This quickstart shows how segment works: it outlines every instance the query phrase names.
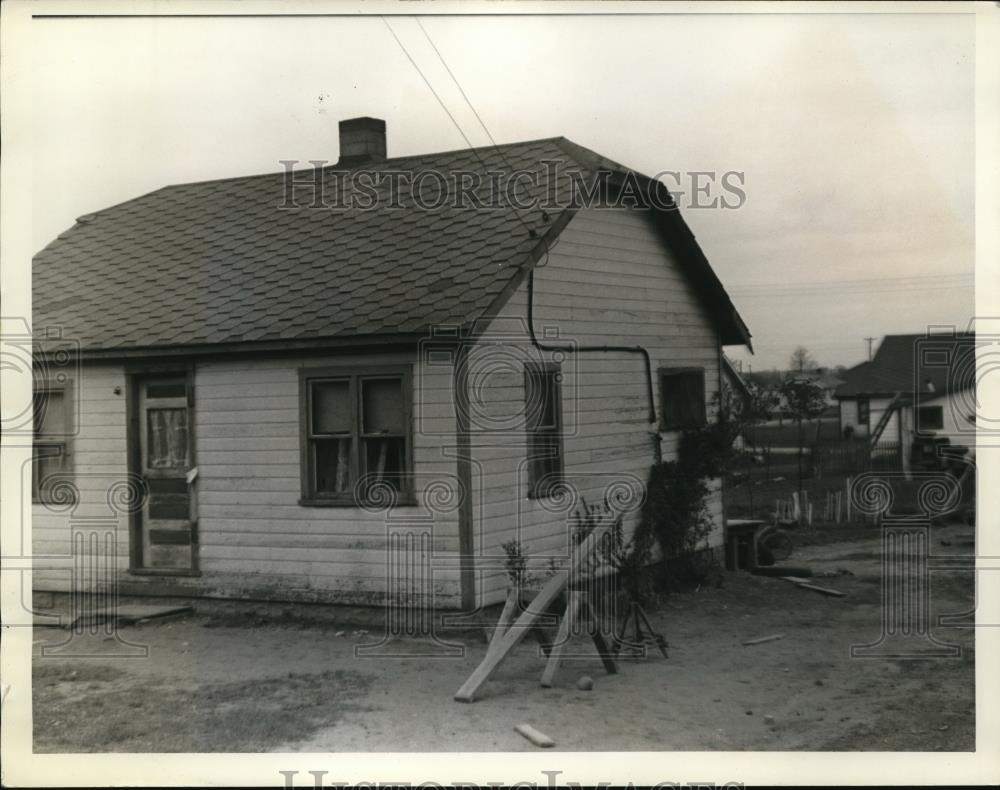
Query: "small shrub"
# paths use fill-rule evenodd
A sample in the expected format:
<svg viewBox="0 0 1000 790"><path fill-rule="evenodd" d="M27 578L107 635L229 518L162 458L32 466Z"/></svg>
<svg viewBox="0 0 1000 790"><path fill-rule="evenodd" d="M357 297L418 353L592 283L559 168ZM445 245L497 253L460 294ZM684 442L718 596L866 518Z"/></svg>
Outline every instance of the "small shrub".
<svg viewBox="0 0 1000 790"><path fill-rule="evenodd" d="M535 579L534 574L529 571L527 565L527 559L522 544L517 540L511 540L500 544L506 555L505 566L509 581L513 588L520 591L534 583Z"/></svg>

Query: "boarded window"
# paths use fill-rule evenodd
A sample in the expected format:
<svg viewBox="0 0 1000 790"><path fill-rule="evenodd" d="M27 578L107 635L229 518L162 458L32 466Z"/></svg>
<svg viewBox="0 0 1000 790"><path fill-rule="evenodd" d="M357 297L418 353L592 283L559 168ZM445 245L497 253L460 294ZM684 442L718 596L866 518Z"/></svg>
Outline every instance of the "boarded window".
<svg viewBox="0 0 1000 790"><path fill-rule="evenodd" d="M178 520L187 521L190 516L190 492L188 484L184 478L148 478L146 482L148 487L148 518L156 520Z"/></svg>
<svg viewBox="0 0 1000 790"><path fill-rule="evenodd" d="M940 430L943 429L943 410L942 406L926 406L917 408L918 431Z"/></svg>
<svg viewBox="0 0 1000 790"><path fill-rule="evenodd" d="M410 494L410 388L408 372L383 373L381 369L371 372L339 372L335 375L324 375L324 371L302 371L305 414L304 457L302 496L306 504L357 504L357 498L380 497L373 488L387 486L403 500Z"/></svg>
<svg viewBox="0 0 1000 790"><path fill-rule="evenodd" d="M187 396L187 382L182 380L181 381L151 382L146 385L146 394L148 398L155 398L159 399L170 398L183 398Z"/></svg>
<svg viewBox="0 0 1000 790"><path fill-rule="evenodd" d="M564 471L562 449L561 391L561 374L557 366L528 365L525 369L525 425L526 429L529 477L529 497L545 497L562 481Z"/></svg>
<svg viewBox="0 0 1000 790"><path fill-rule="evenodd" d="M37 389L33 394L33 420L32 495L33 501L43 503L49 500L53 484L68 473L69 444L71 417L69 410L71 400L67 388Z"/></svg>
<svg viewBox="0 0 1000 790"><path fill-rule="evenodd" d="M700 368L665 368L660 370L659 377L662 409L661 426L664 430L681 430L702 427L706 422L704 369Z"/></svg>

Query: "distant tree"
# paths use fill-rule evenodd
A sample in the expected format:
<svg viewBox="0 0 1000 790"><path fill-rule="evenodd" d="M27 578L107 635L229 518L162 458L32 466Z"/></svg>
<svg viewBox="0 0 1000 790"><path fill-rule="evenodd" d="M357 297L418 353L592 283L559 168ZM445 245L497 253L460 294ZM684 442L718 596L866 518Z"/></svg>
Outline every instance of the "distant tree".
<svg viewBox="0 0 1000 790"><path fill-rule="evenodd" d="M782 385L780 392L784 399L786 408L791 417L796 421L798 429L798 489L802 488L802 456L804 447L803 422L819 417L826 408L826 401L823 388L807 377L799 375L790 375Z"/></svg>
<svg viewBox="0 0 1000 790"><path fill-rule="evenodd" d="M775 369L761 370L743 374L743 378L749 383L752 383L763 389L771 389L779 387L783 379L782 373Z"/></svg>
<svg viewBox="0 0 1000 790"><path fill-rule="evenodd" d="M730 443L740 436L749 441L749 436L755 426L770 419L779 404L780 398L776 388L761 385L753 381L745 381L746 391L738 391L731 387L723 387L718 402L719 420L727 424L732 435Z"/></svg>
<svg viewBox="0 0 1000 790"><path fill-rule="evenodd" d="M804 346L797 346L789 358L789 368L791 372L802 374L816 369L819 366L815 359Z"/></svg>

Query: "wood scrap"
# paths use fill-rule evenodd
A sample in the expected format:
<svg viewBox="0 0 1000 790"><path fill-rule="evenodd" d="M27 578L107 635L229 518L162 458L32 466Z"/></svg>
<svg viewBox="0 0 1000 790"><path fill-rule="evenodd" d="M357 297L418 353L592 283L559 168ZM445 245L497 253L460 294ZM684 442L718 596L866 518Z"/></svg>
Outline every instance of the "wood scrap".
<svg viewBox="0 0 1000 790"><path fill-rule="evenodd" d="M536 745L543 748L549 748L554 746L555 742L546 735L530 725L522 723L514 726L514 730Z"/></svg>
<svg viewBox="0 0 1000 790"><path fill-rule="evenodd" d="M782 639L784 638L785 634L776 634L762 637L748 640L742 642L742 646L752 646Z"/></svg>
<svg viewBox="0 0 1000 790"><path fill-rule="evenodd" d="M846 597L846 593L829 588L827 588L812 584L803 582L797 582L796 585L801 588L818 592L825 595L836 597Z"/></svg>
<svg viewBox="0 0 1000 790"><path fill-rule="evenodd" d="M547 610L564 591L571 573L575 574L584 562L597 550L598 542L607 529L592 531L582 543L574 547L568 568L556 574L543 586L529 606L506 631L496 644L491 646L483 660L454 695L455 700L461 702L473 702L478 691L489 679L499 666L539 620L546 615Z"/></svg>
<svg viewBox="0 0 1000 790"><path fill-rule="evenodd" d="M777 576L781 577L788 576L807 577L813 575L812 570L807 567L775 566L757 566L750 569L752 574L766 576Z"/></svg>

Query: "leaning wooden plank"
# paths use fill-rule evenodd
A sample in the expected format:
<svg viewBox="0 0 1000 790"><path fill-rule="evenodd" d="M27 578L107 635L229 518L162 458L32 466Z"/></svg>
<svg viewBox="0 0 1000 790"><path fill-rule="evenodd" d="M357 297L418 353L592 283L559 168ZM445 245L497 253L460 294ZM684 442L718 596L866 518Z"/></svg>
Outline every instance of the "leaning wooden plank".
<svg viewBox="0 0 1000 790"><path fill-rule="evenodd" d="M555 745L554 741L543 733L528 724L517 724L514 729L520 734L536 745L543 748L549 748Z"/></svg>
<svg viewBox="0 0 1000 790"><path fill-rule="evenodd" d="M580 596L578 592L570 590L567 594L567 606L554 643L551 647L541 681L541 685L546 688L551 687L563 653L569 641L573 623L576 620L580 605Z"/></svg>
<svg viewBox="0 0 1000 790"><path fill-rule="evenodd" d="M762 637L744 641L742 643L743 646L751 646L779 640L784 638L784 634L776 634Z"/></svg>
<svg viewBox="0 0 1000 790"><path fill-rule="evenodd" d="M602 632L596 617L587 597L581 595L580 612L581 616L588 624L588 629L594 644L608 674L617 674L617 665L615 661L613 649Z"/></svg>
<svg viewBox="0 0 1000 790"><path fill-rule="evenodd" d="M576 549L570 560L570 568L554 575L541 590L529 606L510 627L500 640L495 650L488 650L484 659L455 694L454 699L461 702L472 702L476 694L518 643L525 637L532 627L547 611L566 586L570 573L575 573L582 563L596 548L599 537L605 530L594 530Z"/></svg>
<svg viewBox="0 0 1000 790"><path fill-rule="evenodd" d="M555 631L544 626L537 624L529 630L536 640L543 654L547 656L551 651L552 646L556 640Z"/></svg>
<svg viewBox="0 0 1000 790"><path fill-rule="evenodd" d="M517 610L519 599L518 593L513 590L509 592L496 626L493 632L489 643L488 652L494 650L509 627Z"/></svg>
<svg viewBox="0 0 1000 790"><path fill-rule="evenodd" d="M846 593L840 591L803 582L796 582L798 587L818 592L825 595L837 597L845 597Z"/></svg>

